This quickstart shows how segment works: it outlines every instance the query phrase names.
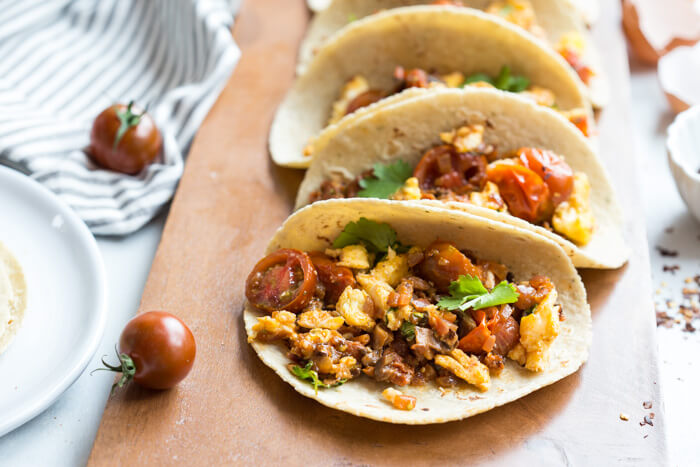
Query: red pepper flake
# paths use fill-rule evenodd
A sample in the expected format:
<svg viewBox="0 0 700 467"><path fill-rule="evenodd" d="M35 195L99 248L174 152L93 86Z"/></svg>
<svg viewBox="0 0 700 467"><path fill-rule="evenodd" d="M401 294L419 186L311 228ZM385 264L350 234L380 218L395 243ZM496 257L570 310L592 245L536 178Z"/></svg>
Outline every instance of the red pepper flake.
<svg viewBox="0 0 700 467"><path fill-rule="evenodd" d="M653 404L652 401L644 401L643 404L643 408L649 410L647 409L651 409Z"/></svg>
<svg viewBox="0 0 700 467"><path fill-rule="evenodd" d="M663 265L663 272L669 272L674 275L680 268L680 267L681 266L673 264L675 265Z"/></svg>
<svg viewBox="0 0 700 467"><path fill-rule="evenodd" d="M686 322L685 326L683 330L685 332L693 333L696 332L696 328L689 322Z"/></svg>
<svg viewBox="0 0 700 467"><path fill-rule="evenodd" d="M674 323L674 319L670 316L669 316L667 312L663 311L657 311L656 314L656 319L657 327L659 326L663 326L667 328L671 328L672 327Z"/></svg>
<svg viewBox="0 0 700 467"><path fill-rule="evenodd" d="M679 252L675 250L671 250L660 246L656 246L656 248L660 255L664 257L677 257Z"/></svg>
<svg viewBox="0 0 700 467"><path fill-rule="evenodd" d="M652 417L651 417L648 415L644 417L643 421L639 423L641 427L642 426L647 425L651 426L655 426L653 424Z"/></svg>
<svg viewBox="0 0 700 467"><path fill-rule="evenodd" d="M649 436L647 433L646 436L645 434L643 438L645 439Z"/></svg>
<svg viewBox="0 0 700 467"><path fill-rule="evenodd" d="M700 289L696 288L693 288L685 287L682 289L682 293L685 298L690 298L694 296L700 296Z"/></svg>

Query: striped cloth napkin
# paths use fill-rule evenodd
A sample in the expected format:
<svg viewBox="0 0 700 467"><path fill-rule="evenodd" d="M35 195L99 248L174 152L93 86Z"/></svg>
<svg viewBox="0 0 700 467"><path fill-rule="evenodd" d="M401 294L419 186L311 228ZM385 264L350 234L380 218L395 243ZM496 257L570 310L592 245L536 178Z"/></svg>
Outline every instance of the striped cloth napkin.
<svg viewBox="0 0 700 467"><path fill-rule="evenodd" d="M183 169L183 159L197 130L228 79L240 55L230 33L233 20L232 4L223 0L0 0L0 158L24 166L34 179L45 185L71 206L96 235L125 235L142 227L171 199ZM126 103L131 100L148 108L163 135L163 151L158 160L135 177L96 168L85 153L93 120L103 109L116 102Z"/></svg>

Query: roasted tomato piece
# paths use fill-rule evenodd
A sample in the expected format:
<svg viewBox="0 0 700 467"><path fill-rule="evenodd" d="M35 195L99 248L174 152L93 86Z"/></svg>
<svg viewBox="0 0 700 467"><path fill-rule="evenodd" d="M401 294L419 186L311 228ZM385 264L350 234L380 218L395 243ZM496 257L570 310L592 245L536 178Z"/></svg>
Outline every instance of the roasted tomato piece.
<svg viewBox="0 0 700 467"><path fill-rule="evenodd" d="M520 335L518 322L511 316L513 310L510 305L505 305L501 307L494 308L490 318L486 325L495 338L494 346L492 352L497 355L506 356L511 349L519 342Z"/></svg>
<svg viewBox="0 0 700 467"><path fill-rule="evenodd" d="M552 201L556 206L569 198L573 190L574 184L574 176L573 171L569 165L559 156L551 151L532 148L522 148L518 150L517 154L521 163L539 175L547 186L551 196Z"/></svg>
<svg viewBox="0 0 700 467"><path fill-rule="evenodd" d="M554 285L548 277L544 276L534 276L529 282L528 284L518 284L516 285L519 295L518 300L515 305L516 308L522 310L527 310L543 301L550 292L554 289Z"/></svg>
<svg viewBox="0 0 700 467"><path fill-rule="evenodd" d="M470 275L482 279L480 269L472 263L470 259L449 242L436 241L425 250L424 259L419 266L422 277L432 282L440 293L444 293L448 292L450 284L462 275Z"/></svg>
<svg viewBox="0 0 700 467"><path fill-rule="evenodd" d="M380 90L371 90L371 89L357 96L349 102L346 111L346 115L352 114L357 110L364 107L368 106L382 99L386 96L384 92Z"/></svg>
<svg viewBox="0 0 700 467"><path fill-rule="evenodd" d="M431 149L424 154L414 170L413 176L418 178L421 190L433 189L437 187L449 189L458 193L467 193L471 191L482 189L486 181L486 172L487 162L484 156L468 153L459 153L451 145L442 145Z"/></svg>
<svg viewBox="0 0 700 467"><path fill-rule="evenodd" d="M355 287L356 283L352 270L346 267L339 266L328 256L320 252L311 252L309 256L317 272L319 281L323 284L325 291L324 301L326 305L334 305L344 290L349 286Z"/></svg>
<svg viewBox="0 0 700 467"><path fill-rule="evenodd" d="M252 305L262 310L270 312L280 310L295 312L302 310L310 301L315 291L317 280L317 274L312 262L308 255L301 251L293 249L281 249L263 258L257 263L247 279L246 284L246 296Z"/></svg>
<svg viewBox="0 0 700 467"><path fill-rule="evenodd" d="M538 223L551 214L552 204L548 187L537 173L523 165L505 162L497 162L489 165L487 172L487 179L498 186L501 195L506 203L511 214L532 223Z"/></svg>
<svg viewBox="0 0 700 467"><path fill-rule="evenodd" d="M584 84L589 84L591 79L595 74L591 68L585 64L579 53L569 48L566 48L559 51L561 55L576 72Z"/></svg>
<svg viewBox="0 0 700 467"><path fill-rule="evenodd" d="M477 354L490 352L494 347L496 339L484 323L481 323L460 340L458 344L458 347L465 352L473 354Z"/></svg>

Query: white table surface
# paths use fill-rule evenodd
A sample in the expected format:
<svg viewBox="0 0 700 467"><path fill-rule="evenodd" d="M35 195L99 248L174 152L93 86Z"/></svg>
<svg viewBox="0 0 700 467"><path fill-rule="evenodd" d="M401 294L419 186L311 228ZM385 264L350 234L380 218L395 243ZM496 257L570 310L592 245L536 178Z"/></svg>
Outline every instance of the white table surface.
<svg viewBox="0 0 700 467"><path fill-rule="evenodd" d="M89 370L99 367L99 358L104 354L112 356L115 343L123 326L136 310L162 230L165 216L161 216L139 232L125 239L101 239L97 241L104 257L110 289L109 306L109 320L101 346L85 373L52 407L31 422L0 438L0 466L71 466L86 464L113 379L112 375L101 371L90 377ZM632 87L633 116L636 148L646 189L640 201L645 203L654 285L663 290L654 296L657 301L667 298L680 299L684 278L700 273L700 227L687 213L674 185L666 162L664 146L666 128L673 118L658 86L655 71L633 66ZM700 373L694 359L700 349L700 332L692 334L676 329L659 328L659 345L670 454L672 465L694 465L700 457L700 450L694 422L700 415L700 407L695 396L700 388ZM655 248L656 244L680 251L679 258L662 258ZM674 275L662 272L663 264L678 264L682 268ZM673 234L664 232L669 226L674 228ZM625 338L621 329L621 339Z"/></svg>

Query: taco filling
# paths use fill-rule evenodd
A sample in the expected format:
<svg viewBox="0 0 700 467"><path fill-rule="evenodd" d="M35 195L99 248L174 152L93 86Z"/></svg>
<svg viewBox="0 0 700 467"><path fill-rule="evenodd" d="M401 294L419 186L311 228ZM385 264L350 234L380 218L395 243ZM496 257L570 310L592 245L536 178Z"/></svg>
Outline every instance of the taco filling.
<svg viewBox="0 0 700 467"><path fill-rule="evenodd" d="M497 378L509 358L533 373L547 370L548 350L559 334L562 309L557 303L557 291L551 280L543 275L518 279L502 264L475 257L448 242L437 240L425 248L401 244L390 225L362 218L356 222L350 222L327 250L306 252L294 249L280 249L258 262L246 281L246 296L253 307L270 314L258 318L249 341L280 343L285 346L289 360L288 369L296 377L309 383L317 390L347 383L356 378L369 378L394 386L434 384L443 389L467 384L488 392L492 377ZM383 392L383 397L397 409L410 410L416 406L416 397L405 395L393 386Z"/></svg>
<svg viewBox="0 0 700 467"><path fill-rule="evenodd" d="M523 76L513 75L509 67L504 66L495 78L483 73L477 73L469 76L457 71L442 75L428 72L418 68L407 70L398 65L394 72L394 78L396 85L389 91L372 88L366 78L360 75L355 76L348 81L342 89L338 98L333 104L329 125L340 121L343 117L392 95L409 88L462 88L469 86L495 88L505 91L516 93L531 100L537 104L555 109L571 122L585 135L589 136L588 119L586 110L582 108L565 111L558 110L556 98L553 92L548 89L539 86L531 85L530 80ZM305 150L305 154L310 155L313 150L311 146Z"/></svg>
<svg viewBox="0 0 700 467"><path fill-rule="evenodd" d="M310 196L309 203L334 198L367 197L398 200L434 200L469 203L515 216L535 225L539 225L567 238L578 245L586 245L591 239L595 224L589 200L590 184L586 173L573 171L563 158L551 151L527 147L521 148L513 153L500 154L495 147L483 141L484 125L477 124L464 126L450 132L439 134L443 144L427 150L414 168L401 160L389 165L376 164L353 180L346 180L340 177L325 180Z"/></svg>
<svg viewBox="0 0 700 467"><path fill-rule="evenodd" d="M530 1L526 0L498 0L493 2L485 9L486 13L496 15L509 22L524 29L538 38L547 39L547 35L545 31L537 22L535 11ZM595 73L591 67L583 60L586 44L582 35L576 31L572 31L560 38L554 48L568 63L572 67L584 84L589 84ZM467 6L461 0L436 0L431 4L436 5Z"/></svg>

